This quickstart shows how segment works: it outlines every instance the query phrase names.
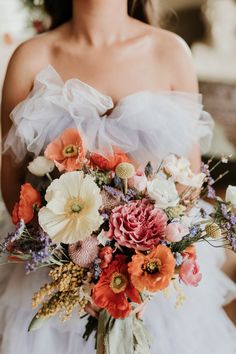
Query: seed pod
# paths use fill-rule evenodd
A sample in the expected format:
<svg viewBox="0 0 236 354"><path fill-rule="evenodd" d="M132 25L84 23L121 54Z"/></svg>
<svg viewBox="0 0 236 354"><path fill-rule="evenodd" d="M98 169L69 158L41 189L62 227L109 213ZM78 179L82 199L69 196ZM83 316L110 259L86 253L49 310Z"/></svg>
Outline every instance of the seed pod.
<svg viewBox="0 0 236 354"><path fill-rule="evenodd" d="M222 234L220 227L219 228L218 224L214 223L210 223L206 225L205 229L207 236L213 238L213 239L217 239L221 238Z"/></svg>

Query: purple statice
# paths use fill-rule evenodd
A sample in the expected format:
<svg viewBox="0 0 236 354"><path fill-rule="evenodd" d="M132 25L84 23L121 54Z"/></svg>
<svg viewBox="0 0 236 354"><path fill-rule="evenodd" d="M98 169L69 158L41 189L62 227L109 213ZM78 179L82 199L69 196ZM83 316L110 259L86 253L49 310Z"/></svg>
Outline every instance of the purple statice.
<svg viewBox="0 0 236 354"><path fill-rule="evenodd" d="M208 186L210 186L214 185L215 181L212 177L208 177L207 180Z"/></svg>
<svg viewBox="0 0 236 354"><path fill-rule="evenodd" d="M29 253L31 257L31 259L27 264L27 272L34 270L42 265L47 263L52 253L53 248L55 248L55 245L53 245L51 240L47 234L40 228L34 232L34 242L32 242L32 246L30 250L29 248Z"/></svg>
<svg viewBox="0 0 236 354"><path fill-rule="evenodd" d="M233 251L236 253L236 234L234 233L235 234L231 233L231 234L229 233L227 237L228 240L230 245L231 246Z"/></svg>
<svg viewBox="0 0 236 354"><path fill-rule="evenodd" d="M104 184L103 189L107 192L112 196L115 198L118 197L122 197L123 195L123 193L119 190L110 186L105 185Z"/></svg>
<svg viewBox="0 0 236 354"><path fill-rule="evenodd" d="M205 162L202 162L201 167L201 172L205 174L207 176L209 176L210 172L209 169L209 165L204 163Z"/></svg>
<svg viewBox="0 0 236 354"><path fill-rule="evenodd" d="M165 240L160 240L160 244L159 242L160 245L169 246L170 244L171 243Z"/></svg>
<svg viewBox="0 0 236 354"><path fill-rule="evenodd" d="M196 237L201 230L201 226L202 225L197 224L193 225L190 229L189 232L190 237Z"/></svg>
<svg viewBox="0 0 236 354"><path fill-rule="evenodd" d="M133 189L128 189L127 193L126 195L122 195L122 197L121 197L123 201L127 203L134 199L137 194L137 191Z"/></svg>
<svg viewBox="0 0 236 354"><path fill-rule="evenodd" d="M230 223L232 227L236 227L236 216L232 213L230 213L229 216L229 223Z"/></svg>
<svg viewBox="0 0 236 354"><path fill-rule="evenodd" d="M99 280L100 274L101 276L102 271L100 267L101 260L99 259L101 258L96 258L93 263L94 273L95 280Z"/></svg>
<svg viewBox="0 0 236 354"><path fill-rule="evenodd" d="M176 264L177 267L181 265L183 262L183 256L178 252L177 252L173 255L175 256Z"/></svg>
<svg viewBox="0 0 236 354"><path fill-rule="evenodd" d="M207 197L210 199L215 199L216 197L216 193L214 188L210 185L208 185L207 188Z"/></svg>
<svg viewBox="0 0 236 354"><path fill-rule="evenodd" d="M20 220L18 224L17 223L16 228L14 232L8 233L8 234L5 238L2 245L2 249L5 250L9 244L13 244L19 240L24 236L27 236L27 229L25 224L23 220Z"/></svg>
<svg viewBox="0 0 236 354"><path fill-rule="evenodd" d="M113 179L113 183L114 187L120 190L123 188L123 183L121 178L115 175L115 177Z"/></svg>
<svg viewBox="0 0 236 354"><path fill-rule="evenodd" d="M25 256L28 260L26 265L26 269L27 273L34 270L43 264L45 264L49 258L55 246L53 245L49 237L41 228L37 229L33 227L27 228L22 220L17 226L15 232L8 234L2 246L2 252L10 254L21 254Z"/></svg>
<svg viewBox="0 0 236 354"><path fill-rule="evenodd" d="M25 267L25 271L27 275L28 274L35 271L36 269L33 263L29 262L27 262Z"/></svg>
<svg viewBox="0 0 236 354"><path fill-rule="evenodd" d="M223 203L221 203L220 208L221 212L223 216L223 217L227 219L228 217L227 206Z"/></svg>

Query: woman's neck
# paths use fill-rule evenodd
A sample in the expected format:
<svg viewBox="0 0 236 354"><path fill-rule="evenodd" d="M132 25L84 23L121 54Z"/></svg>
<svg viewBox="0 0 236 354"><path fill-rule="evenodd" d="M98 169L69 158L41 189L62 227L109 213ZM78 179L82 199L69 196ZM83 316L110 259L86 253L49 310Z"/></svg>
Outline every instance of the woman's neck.
<svg viewBox="0 0 236 354"><path fill-rule="evenodd" d="M74 35L79 39L83 39L89 44L95 46L108 45L118 40L122 40L126 32L126 26L129 20L127 5L127 0L73 0L73 7L72 30Z"/></svg>

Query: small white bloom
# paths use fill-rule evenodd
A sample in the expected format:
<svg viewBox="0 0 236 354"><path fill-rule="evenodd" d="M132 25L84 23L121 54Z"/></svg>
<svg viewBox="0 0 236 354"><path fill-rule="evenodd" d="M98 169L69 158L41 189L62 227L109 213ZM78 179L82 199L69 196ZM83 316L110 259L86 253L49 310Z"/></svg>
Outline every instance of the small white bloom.
<svg viewBox="0 0 236 354"><path fill-rule="evenodd" d="M104 231L103 229L100 234L97 236L98 244L104 246L106 245L109 240L107 237L105 232Z"/></svg>
<svg viewBox="0 0 236 354"><path fill-rule="evenodd" d="M163 163L163 167L164 171L174 179L174 181L189 187L200 188L202 185L206 174L202 173L194 174L191 170L189 160L183 157L178 157L175 155L170 155L165 159Z"/></svg>
<svg viewBox="0 0 236 354"><path fill-rule="evenodd" d="M226 196L225 198L226 202L230 202L233 206L235 209L236 207L236 186L229 185L226 191Z"/></svg>
<svg viewBox="0 0 236 354"><path fill-rule="evenodd" d="M190 170L185 172L187 173L183 173L178 176L177 181L179 183L183 185L195 188L201 188L203 184L204 180L206 176L204 173L201 173L195 174L189 169Z"/></svg>
<svg viewBox="0 0 236 354"><path fill-rule="evenodd" d="M39 224L56 244L60 243L71 244L83 240L95 231L97 231L103 222L103 218L99 215L99 209L102 204L102 198L100 194L100 190L96 184L90 176L85 176L82 171L64 173L60 178L53 181L47 190L45 198L48 204L39 211Z"/></svg>
<svg viewBox="0 0 236 354"><path fill-rule="evenodd" d="M38 156L38 157L33 160L33 161L29 163L28 168L29 171L33 174L37 176L43 176L53 171L54 167L55 167L54 162L48 159L43 156Z"/></svg>
<svg viewBox="0 0 236 354"><path fill-rule="evenodd" d="M166 173L171 176L176 180L180 174L184 172L190 168L190 161L183 157L178 157L175 155L168 155L163 162L163 168Z"/></svg>
<svg viewBox="0 0 236 354"><path fill-rule="evenodd" d="M174 182L168 179L165 179L157 177L155 178L147 184L147 190L150 197L156 202L156 206L160 208L164 209L168 207L174 207L178 204L179 200L178 191L177 193L176 187Z"/></svg>

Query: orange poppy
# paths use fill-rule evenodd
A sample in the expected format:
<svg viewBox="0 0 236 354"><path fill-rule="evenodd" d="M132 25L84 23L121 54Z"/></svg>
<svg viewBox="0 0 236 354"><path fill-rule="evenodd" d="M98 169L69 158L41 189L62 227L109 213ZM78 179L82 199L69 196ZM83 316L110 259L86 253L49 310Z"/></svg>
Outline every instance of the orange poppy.
<svg viewBox="0 0 236 354"><path fill-rule="evenodd" d="M169 284L174 273L175 267L175 259L170 249L163 245L159 245L150 252L149 254L145 255L141 253L138 253L132 257L132 262L128 264L128 269L130 274L133 285L140 291L146 290L150 292L156 292L165 289Z"/></svg>
<svg viewBox="0 0 236 354"><path fill-rule="evenodd" d="M106 309L111 316L116 319L128 317L132 309L130 302L127 300L129 299L134 302L140 304L141 300L139 293L134 287L131 282L128 271L128 267L125 261L125 256L117 256L115 260L103 271L98 282L95 286L93 290L93 294L92 298L96 306Z"/></svg>
<svg viewBox="0 0 236 354"><path fill-rule="evenodd" d="M114 170L118 164L125 162L131 162L131 161L127 155L121 149L115 148L114 147L113 153L111 156L107 157L105 157L101 155L96 153L92 153L90 157L90 162L92 166L97 167L102 170L108 170L106 171L113 170Z"/></svg>
<svg viewBox="0 0 236 354"><path fill-rule="evenodd" d="M33 218L34 216L34 211L36 207L39 208L41 204L41 197L39 192L35 189L34 189L30 183L26 183L21 186L20 197L20 199L18 203L15 204L12 214L12 220L14 224L17 224L21 219L24 220L25 224L29 223Z"/></svg>
<svg viewBox="0 0 236 354"><path fill-rule="evenodd" d="M68 128L57 138L51 143L47 147L44 154L46 158L53 161L59 170L61 172L65 170L70 172L82 169L84 162L86 153L85 149L83 145L82 139L78 131L72 128Z"/></svg>

